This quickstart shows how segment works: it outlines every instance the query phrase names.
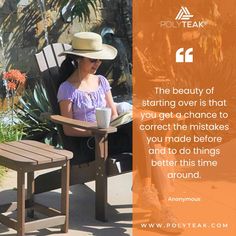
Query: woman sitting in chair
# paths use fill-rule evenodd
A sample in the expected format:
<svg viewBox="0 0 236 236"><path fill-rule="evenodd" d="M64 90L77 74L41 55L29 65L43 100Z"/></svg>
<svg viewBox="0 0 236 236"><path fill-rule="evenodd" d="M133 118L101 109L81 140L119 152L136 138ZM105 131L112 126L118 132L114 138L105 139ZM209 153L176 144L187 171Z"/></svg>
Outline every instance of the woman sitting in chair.
<svg viewBox="0 0 236 236"><path fill-rule="evenodd" d="M113 47L102 43L102 39L100 35L92 32L81 32L74 35L72 41L72 49L64 51L61 55L67 55L60 69L62 76L65 81L60 85L58 92L58 99L61 115L66 117L89 122L96 122L95 109L101 107L110 107L112 112L111 120L118 117L117 109L112 97L111 88L106 78L101 75L96 75L96 71L103 61L100 60L111 60L115 58L117 54L117 50ZM81 129L64 125L63 129L66 136L81 137L75 141L80 143L76 145L77 149L71 151L79 153L79 158L72 161L79 163L85 163L94 160L95 156L95 143L91 132ZM132 153L132 121L118 127L116 133L109 134L108 139L108 148L109 156L127 152ZM152 185L150 169L147 163L147 169L143 166L137 168L143 180L142 198L147 206L153 210L160 211L160 205L158 196ZM140 143L140 152L146 157L147 148L144 144L145 135L139 132L139 136L135 137L136 142ZM69 146L65 148L69 149Z"/></svg>
<svg viewBox="0 0 236 236"><path fill-rule="evenodd" d="M110 84L105 77L101 75L94 75L102 62L101 60L111 60L115 58L117 54L117 50L113 47L102 43L102 39L100 35L92 32L81 32L74 35L72 41L72 50L66 50L61 55L66 55L66 58L62 64L60 69L60 73L65 81L60 85L57 96L60 108L61 115L66 117L89 122L96 122L95 108L108 107L112 109L111 120L112 120L118 117L117 109L112 97ZM63 128L65 136L76 137L82 137L78 139L71 139L71 140L81 144L76 145L76 150L70 150L79 154L79 159L72 161L80 164L94 160L95 156L94 151L94 140L91 131L89 131L64 125ZM132 153L132 124L131 122L119 127L117 132L109 135L109 155L114 155L126 152ZM66 148L70 149L69 144Z"/></svg>

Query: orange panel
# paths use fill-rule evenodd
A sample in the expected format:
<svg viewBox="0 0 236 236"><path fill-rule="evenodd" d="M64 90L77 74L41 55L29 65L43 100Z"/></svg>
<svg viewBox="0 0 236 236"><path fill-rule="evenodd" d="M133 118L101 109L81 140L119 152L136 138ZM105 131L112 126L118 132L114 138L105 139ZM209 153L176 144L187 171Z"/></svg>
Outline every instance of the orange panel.
<svg viewBox="0 0 236 236"><path fill-rule="evenodd" d="M133 95L134 112L133 133L134 170L133 179L133 236L166 235L170 233L180 233L185 236L193 236L197 235L206 236L236 236L236 161L235 157L236 135L236 40L236 14L234 1L210 0L190 0L186 1L170 0L135 0L133 4Z"/></svg>

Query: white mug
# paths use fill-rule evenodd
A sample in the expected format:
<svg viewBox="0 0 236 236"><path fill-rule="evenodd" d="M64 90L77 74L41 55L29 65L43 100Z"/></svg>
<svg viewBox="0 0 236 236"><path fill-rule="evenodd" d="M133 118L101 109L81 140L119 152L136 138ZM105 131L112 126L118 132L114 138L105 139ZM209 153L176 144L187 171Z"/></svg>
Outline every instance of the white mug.
<svg viewBox="0 0 236 236"><path fill-rule="evenodd" d="M111 116L111 109L109 108L96 108L96 119L98 128L108 128L110 124Z"/></svg>

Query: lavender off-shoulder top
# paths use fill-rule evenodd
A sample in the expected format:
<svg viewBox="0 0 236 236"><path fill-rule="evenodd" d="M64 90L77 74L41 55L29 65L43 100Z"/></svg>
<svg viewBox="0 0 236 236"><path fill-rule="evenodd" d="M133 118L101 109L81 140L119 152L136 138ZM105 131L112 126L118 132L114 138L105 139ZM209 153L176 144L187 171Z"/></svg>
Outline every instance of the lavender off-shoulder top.
<svg viewBox="0 0 236 236"><path fill-rule="evenodd" d="M77 88L74 87L70 82L66 81L61 84L59 88L57 96L58 102L62 101L63 100L70 100L72 103L72 109L73 117L74 119L78 119L83 121L94 122L96 121L95 112L96 108L106 107L107 103L106 105L105 95L111 88L106 78L100 75L98 75L99 81L99 86L97 90L95 91L90 92L86 92L82 91Z"/></svg>

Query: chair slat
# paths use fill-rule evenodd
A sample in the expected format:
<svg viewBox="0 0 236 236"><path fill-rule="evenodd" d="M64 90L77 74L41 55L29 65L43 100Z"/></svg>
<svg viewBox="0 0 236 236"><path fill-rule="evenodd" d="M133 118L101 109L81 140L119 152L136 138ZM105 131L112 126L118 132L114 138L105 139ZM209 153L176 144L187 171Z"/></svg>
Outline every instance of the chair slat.
<svg viewBox="0 0 236 236"><path fill-rule="evenodd" d="M48 66L44 55L42 51L39 53L35 54L36 59L38 63L38 65L40 72L43 72L48 70Z"/></svg>
<svg viewBox="0 0 236 236"><path fill-rule="evenodd" d="M54 53L55 59L56 57L57 66L60 67L65 58L65 56L57 56L65 50L67 50L71 48L71 45L58 43L54 43L56 44L52 44L52 48Z"/></svg>
<svg viewBox="0 0 236 236"><path fill-rule="evenodd" d="M58 67L57 64L54 53L53 52L52 46L50 45L46 46L43 50L43 52L45 56L48 67L49 68Z"/></svg>
<svg viewBox="0 0 236 236"><path fill-rule="evenodd" d="M71 49L73 47L71 45L67 44L63 44L64 49L67 50Z"/></svg>
<svg viewBox="0 0 236 236"><path fill-rule="evenodd" d="M36 58L39 69L42 72L43 82L47 91L47 94L49 98L49 101L53 110L53 114L58 114L59 110L58 104L56 99L58 87L61 82L61 78L60 76L59 69L62 63L65 58L65 56L58 56L60 53L71 48L71 45L67 44L66 44L57 43L46 46L43 50L43 51L37 54L36 53Z"/></svg>

